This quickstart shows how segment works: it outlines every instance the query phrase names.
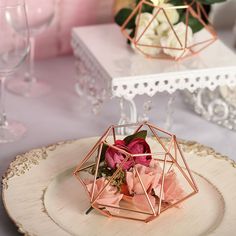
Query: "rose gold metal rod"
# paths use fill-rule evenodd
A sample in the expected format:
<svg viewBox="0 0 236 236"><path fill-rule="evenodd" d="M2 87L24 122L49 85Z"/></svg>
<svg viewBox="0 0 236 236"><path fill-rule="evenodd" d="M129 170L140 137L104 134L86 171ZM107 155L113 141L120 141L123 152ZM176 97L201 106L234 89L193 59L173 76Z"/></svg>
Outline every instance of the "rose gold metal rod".
<svg viewBox="0 0 236 236"><path fill-rule="evenodd" d="M166 13L164 9L162 8L163 11L165 16L166 16L166 18L171 28L174 33L174 34L177 39L177 40L182 48L183 48L182 42L180 40L173 27L173 26L170 21L169 18Z"/></svg>
<svg viewBox="0 0 236 236"><path fill-rule="evenodd" d="M137 175L142 187L147 200L148 200L149 205L154 215L156 215L156 213L151 202L149 197L145 189L145 187L139 174L136 167L134 165L134 169Z"/></svg>
<svg viewBox="0 0 236 236"><path fill-rule="evenodd" d="M145 212L131 209L120 207L112 206L101 204L98 205L111 208L124 210L127 211L131 211L137 213L149 215L154 215L151 213Z"/></svg>
<svg viewBox="0 0 236 236"><path fill-rule="evenodd" d="M114 125L114 128L127 127L133 126L137 126L141 124L137 122L138 123L132 123L120 125Z"/></svg>
<svg viewBox="0 0 236 236"><path fill-rule="evenodd" d="M120 31L123 33L124 37L128 38L132 43L134 41L133 38L131 38L129 34L124 30Z"/></svg>
<svg viewBox="0 0 236 236"><path fill-rule="evenodd" d="M184 49L182 48L177 48L173 47L161 46L156 45L156 46L146 44L138 43L137 44L138 46L142 46L151 48L155 47L156 48L168 49L172 49L177 51L181 51Z"/></svg>
<svg viewBox="0 0 236 236"><path fill-rule="evenodd" d="M184 177L188 182L193 189L194 190L198 191L196 187L195 182L192 182L186 174L178 163L179 162L175 162L177 161L171 156L173 155L169 154L170 157L176 165L177 167L183 175ZM189 174L189 172L188 169L187 170ZM187 169L188 168L187 166L186 166Z"/></svg>
<svg viewBox="0 0 236 236"><path fill-rule="evenodd" d="M137 24L138 26L135 30L134 40L136 44L137 40L136 39L139 25L141 16L142 5L140 5L138 12L137 18L138 16L137 22L136 26Z"/></svg>
<svg viewBox="0 0 236 236"><path fill-rule="evenodd" d="M167 7L164 9L184 9L189 7L185 5L180 5L182 6L177 6ZM154 7L157 7L155 5L149 2L144 0L144 2L143 0L144 4Z"/></svg>
<svg viewBox="0 0 236 236"><path fill-rule="evenodd" d="M209 29L211 28L207 25L206 24L200 17L197 17L195 11L191 8L190 7L190 11L193 17L199 20L199 21L205 28L209 33L213 35L213 37L216 36L216 32ZM202 11L204 12L203 8ZM207 18L208 20L208 17Z"/></svg>
<svg viewBox="0 0 236 236"><path fill-rule="evenodd" d="M170 142L168 150L168 154L169 153L174 142L174 139L172 135Z"/></svg>
<svg viewBox="0 0 236 236"><path fill-rule="evenodd" d="M89 152L79 165L77 167L75 171L74 170L74 175L78 170L79 172L79 170L82 166L91 156L96 149L99 145L100 143L109 132L111 128L110 126L106 131L99 139L94 146Z"/></svg>
<svg viewBox="0 0 236 236"><path fill-rule="evenodd" d="M159 215L155 216L151 216L145 220L145 223L147 223L158 217Z"/></svg>
<svg viewBox="0 0 236 236"><path fill-rule="evenodd" d="M174 149L176 160L176 162L178 157L177 154L177 144L176 146L177 139L175 135L174 136Z"/></svg>
<svg viewBox="0 0 236 236"><path fill-rule="evenodd" d="M170 165L174 164L174 162L169 160L166 160L167 163L173 163ZM164 162L164 160L160 159L153 159L161 162Z"/></svg>
<svg viewBox="0 0 236 236"><path fill-rule="evenodd" d="M201 52L202 51L206 48L212 44L217 40L215 39L214 39L206 45L204 47L197 51L197 53Z"/></svg>
<svg viewBox="0 0 236 236"><path fill-rule="evenodd" d="M94 164L91 164L87 166L83 167L79 169L79 172L87 169L88 168L89 168L95 165L97 163L92 163ZM77 170L77 172L78 172L78 171ZM77 173L76 172L76 174L77 174Z"/></svg>
<svg viewBox="0 0 236 236"><path fill-rule="evenodd" d="M189 19L189 9L187 9L186 16L186 26L185 41L185 48L187 48L188 44L187 46L188 40L188 33Z"/></svg>
<svg viewBox="0 0 236 236"><path fill-rule="evenodd" d="M165 151L168 152L168 150L163 143L160 138L156 133L154 129L150 126L149 127L151 131L154 135Z"/></svg>
<svg viewBox="0 0 236 236"><path fill-rule="evenodd" d="M159 8L157 12L157 14L156 12L152 19L145 28L141 35L139 37L136 41L137 44L143 35L144 35L148 28L154 20L155 19L157 15L160 11L161 8L157 7L155 8ZM139 29L139 25L138 23L138 27ZM137 30L138 32L138 29Z"/></svg>
<svg viewBox="0 0 236 236"><path fill-rule="evenodd" d="M78 175L75 175L75 176L82 185L86 190L86 191L88 195L90 199L91 197L90 192L88 190L85 183L83 181Z"/></svg>
<svg viewBox="0 0 236 236"><path fill-rule="evenodd" d="M161 211L162 201L163 192L164 186L165 173L165 169L166 163L167 155L166 153L163 166L162 175L161 185L160 194L159 202L158 207L158 215L159 215Z"/></svg>
<svg viewBox="0 0 236 236"><path fill-rule="evenodd" d="M144 219L139 219L130 217L115 215L113 215L113 217L125 219L138 221L142 221L142 222L146 220Z"/></svg>
<svg viewBox="0 0 236 236"><path fill-rule="evenodd" d="M147 156L153 155L151 156L159 155L163 155L164 157L165 153L161 152L157 153L159 152L154 152L156 153L150 153L136 154L131 155L134 157Z"/></svg>
<svg viewBox="0 0 236 236"><path fill-rule="evenodd" d="M133 11L125 21L121 27L121 31L122 29L123 31L128 23L136 13L136 12L140 7L142 3L141 1L135 8Z"/></svg>
<svg viewBox="0 0 236 236"><path fill-rule="evenodd" d="M96 167L95 171L93 184L91 198L91 202L93 201L95 188L96 182L98 172L99 162L100 164L101 153L103 145L103 143L101 143L99 148L98 157L96 161Z"/></svg>
<svg viewBox="0 0 236 236"><path fill-rule="evenodd" d="M172 136L171 141L171 143L168 150L168 153L170 153L170 150L173 144L174 144L174 148L175 146L174 138ZM166 162L171 162L172 163L169 168L167 172L168 173L171 169L174 163L173 161L168 161ZM176 151L174 154L174 157L177 161Z"/></svg>
<svg viewBox="0 0 236 236"><path fill-rule="evenodd" d="M197 4L197 13L199 18L201 18L201 10L199 6L199 4Z"/></svg>
<svg viewBox="0 0 236 236"><path fill-rule="evenodd" d="M113 125L112 130L113 138L115 144L116 140L115 129Z"/></svg>
<svg viewBox="0 0 236 236"><path fill-rule="evenodd" d="M197 193L196 191L195 191L191 193L182 199L173 204L166 207L167 208L162 209L161 213L165 211L171 207L173 207L179 204L189 198Z"/></svg>
<svg viewBox="0 0 236 236"><path fill-rule="evenodd" d="M174 59L174 60L178 61L184 58L184 56L186 52L186 48L181 49L183 50L182 54L178 57Z"/></svg>
<svg viewBox="0 0 236 236"><path fill-rule="evenodd" d="M159 127L152 124L148 122L147 123L148 126L158 130L159 131L164 133L172 137L173 135L174 134L170 133L169 132L164 130Z"/></svg>
<svg viewBox="0 0 236 236"><path fill-rule="evenodd" d="M108 136L111 130L114 126L115 125L111 125L107 131L103 136L103 139L100 141L105 142L106 140L106 139Z"/></svg>
<svg viewBox="0 0 236 236"><path fill-rule="evenodd" d="M195 181L193 177L186 161L183 155L182 151L179 146L179 145L176 140L176 139L175 137L175 141L178 149L180 153L182 159L185 165L185 167L186 167L191 179L195 186L196 191L198 191L198 188Z"/></svg>
<svg viewBox="0 0 236 236"><path fill-rule="evenodd" d="M153 156L157 155L155 156L160 155L158 156L163 155L163 157L166 153L161 152L159 153L150 153L138 154L134 154L130 155L133 157L148 156L152 156L153 161L154 160L163 161L161 162L165 161L162 159L153 157ZM168 160L165 162L173 163L173 161L169 160Z"/></svg>
<svg viewBox="0 0 236 236"><path fill-rule="evenodd" d="M113 217L112 216L110 213L103 211L97 207L93 204L91 206L97 210L102 214L109 217Z"/></svg>
<svg viewBox="0 0 236 236"><path fill-rule="evenodd" d="M115 150L119 151L121 154L128 155L130 156L130 153L126 152L125 150L121 149L118 147L111 145L106 142L103 143Z"/></svg>
<svg viewBox="0 0 236 236"><path fill-rule="evenodd" d="M203 6L199 3L197 3L199 9L207 20L208 21L208 25L212 26L213 27L210 21L209 22L209 17ZM215 30L214 33L216 33Z"/></svg>
<svg viewBox="0 0 236 236"><path fill-rule="evenodd" d="M204 40L204 41L193 44L190 48L200 45L206 43L210 42L216 39L212 38L210 39Z"/></svg>
<svg viewBox="0 0 236 236"><path fill-rule="evenodd" d="M96 203L95 202L104 191L105 189L116 176L122 168L124 164L124 163L132 156L128 155L127 156L122 162L114 173L112 177L108 180L107 184L105 184L105 186L103 188L93 201L92 204Z"/></svg>
<svg viewBox="0 0 236 236"><path fill-rule="evenodd" d="M144 123L143 121L137 129L136 129L134 133L137 133L147 122L145 120Z"/></svg>

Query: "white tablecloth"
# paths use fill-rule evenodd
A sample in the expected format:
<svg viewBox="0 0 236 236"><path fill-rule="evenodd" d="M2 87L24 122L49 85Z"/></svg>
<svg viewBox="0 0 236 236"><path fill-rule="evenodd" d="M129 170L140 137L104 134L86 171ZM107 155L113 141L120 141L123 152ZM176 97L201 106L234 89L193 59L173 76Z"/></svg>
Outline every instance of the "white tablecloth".
<svg viewBox="0 0 236 236"><path fill-rule="evenodd" d="M14 118L25 123L28 128L28 132L24 138L16 143L6 144L0 144L0 175L3 175L9 164L13 160L16 155L36 147L47 145L62 140L100 135L111 123L116 123L119 118L119 112L118 101L114 99L107 103L99 116L94 116L84 100L78 97L74 90L75 77L74 66L74 61L72 56L57 58L37 62L36 66L39 78L49 83L52 89L51 93L40 98L30 99L17 96L7 93L7 109L10 118ZM189 110L182 101L181 97L177 96L174 117L174 124L173 131L179 138L197 141L201 143L212 147L221 153L227 155L236 161L235 147L236 137L236 133L206 121ZM151 113L151 121L161 126L164 124L167 99L167 94L159 94L152 99L155 104L155 108ZM1 202L0 205L0 236L18 235L16 228L8 217ZM227 38L226 42L232 44L231 40Z"/></svg>

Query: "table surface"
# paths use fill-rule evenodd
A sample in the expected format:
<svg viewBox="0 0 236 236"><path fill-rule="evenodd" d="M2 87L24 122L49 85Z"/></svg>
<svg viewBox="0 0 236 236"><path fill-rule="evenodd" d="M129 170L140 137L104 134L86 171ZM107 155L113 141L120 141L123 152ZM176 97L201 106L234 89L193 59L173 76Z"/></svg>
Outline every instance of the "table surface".
<svg viewBox="0 0 236 236"><path fill-rule="evenodd" d="M96 116L91 113L91 107L89 107L85 100L78 97L74 90L75 79L74 60L72 56L68 56L40 61L36 62L36 72L39 78L48 83L51 87L51 92L43 97L31 99L17 96L7 93L7 110L10 118L13 118L25 123L28 128L28 132L25 137L17 142L9 144L0 144L0 175L3 175L8 166L16 155L27 151L34 148L50 144L62 140L72 139L99 135L112 123L116 123L119 118L119 114L118 101L114 99L106 103L100 114ZM174 121L174 126L172 132L176 133L177 137L184 139L193 140L212 147L222 154L227 155L236 161L235 148L236 133L208 122L195 114L183 103L181 97L177 96L175 108ZM165 111L168 98L168 94L158 94L151 99L155 105L150 115L151 121L163 127L165 117ZM18 235L16 228L7 215L1 201L0 206L0 236ZM225 42L232 45L231 36L225 38ZM141 104L140 97L136 103Z"/></svg>

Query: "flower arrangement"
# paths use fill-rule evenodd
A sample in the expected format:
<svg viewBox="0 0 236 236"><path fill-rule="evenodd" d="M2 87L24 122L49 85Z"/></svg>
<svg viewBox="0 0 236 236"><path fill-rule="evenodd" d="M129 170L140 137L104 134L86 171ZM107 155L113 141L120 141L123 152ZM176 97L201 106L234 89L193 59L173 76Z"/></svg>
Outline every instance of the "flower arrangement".
<svg viewBox="0 0 236 236"><path fill-rule="evenodd" d="M141 124L135 124L136 131L131 135L124 137L116 136L116 129L121 126L111 126L98 141L78 166L75 171L74 174L83 185L89 196L91 206L88 210L87 213L94 209L107 216L111 216L129 219L134 219L147 222L153 220L164 211L170 208L178 205L183 201L198 192L195 182L180 148L174 135L162 130L153 125L146 122ZM167 142L161 138L161 134L166 134L169 138ZM153 137L147 137L150 132Z"/></svg>
<svg viewBox="0 0 236 236"><path fill-rule="evenodd" d="M212 4L225 1L226 0L136 0L133 9L129 8L123 8L119 10L115 17L116 23L121 26L121 29L124 35L128 38L128 42L135 51L152 58L165 58L178 60L197 53L204 49L216 40L216 33L208 20L208 14L207 9L209 10ZM204 34L197 35L203 28L205 29Z"/></svg>

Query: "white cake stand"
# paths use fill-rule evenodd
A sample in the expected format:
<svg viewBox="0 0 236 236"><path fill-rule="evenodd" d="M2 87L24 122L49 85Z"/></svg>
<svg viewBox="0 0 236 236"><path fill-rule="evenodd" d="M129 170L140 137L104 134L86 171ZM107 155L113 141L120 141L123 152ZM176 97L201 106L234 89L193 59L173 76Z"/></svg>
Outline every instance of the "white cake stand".
<svg viewBox="0 0 236 236"><path fill-rule="evenodd" d="M201 88L206 88L213 90L218 86L226 85L231 86L236 86L236 57L233 52L229 49L219 40L196 56L179 62L164 60L149 59L137 54L130 49L118 26L114 24L99 25L74 28L72 34L72 44L75 56L77 60L77 77L76 90L79 95L85 95L91 100L95 111L103 102L106 97L116 97L121 98L121 117L119 123L132 122L137 122L140 118L138 115L138 110L134 101L135 96L147 94L150 98L157 93L166 91L171 94L178 90L187 90L191 92L195 91ZM171 105L173 102L173 97L171 97L168 104L169 109L168 113L171 113ZM144 105L147 112L150 108L147 101ZM141 119L148 119L147 115L145 111ZM128 106L128 112L125 112L125 106ZM205 33L202 29L202 38Z"/></svg>

